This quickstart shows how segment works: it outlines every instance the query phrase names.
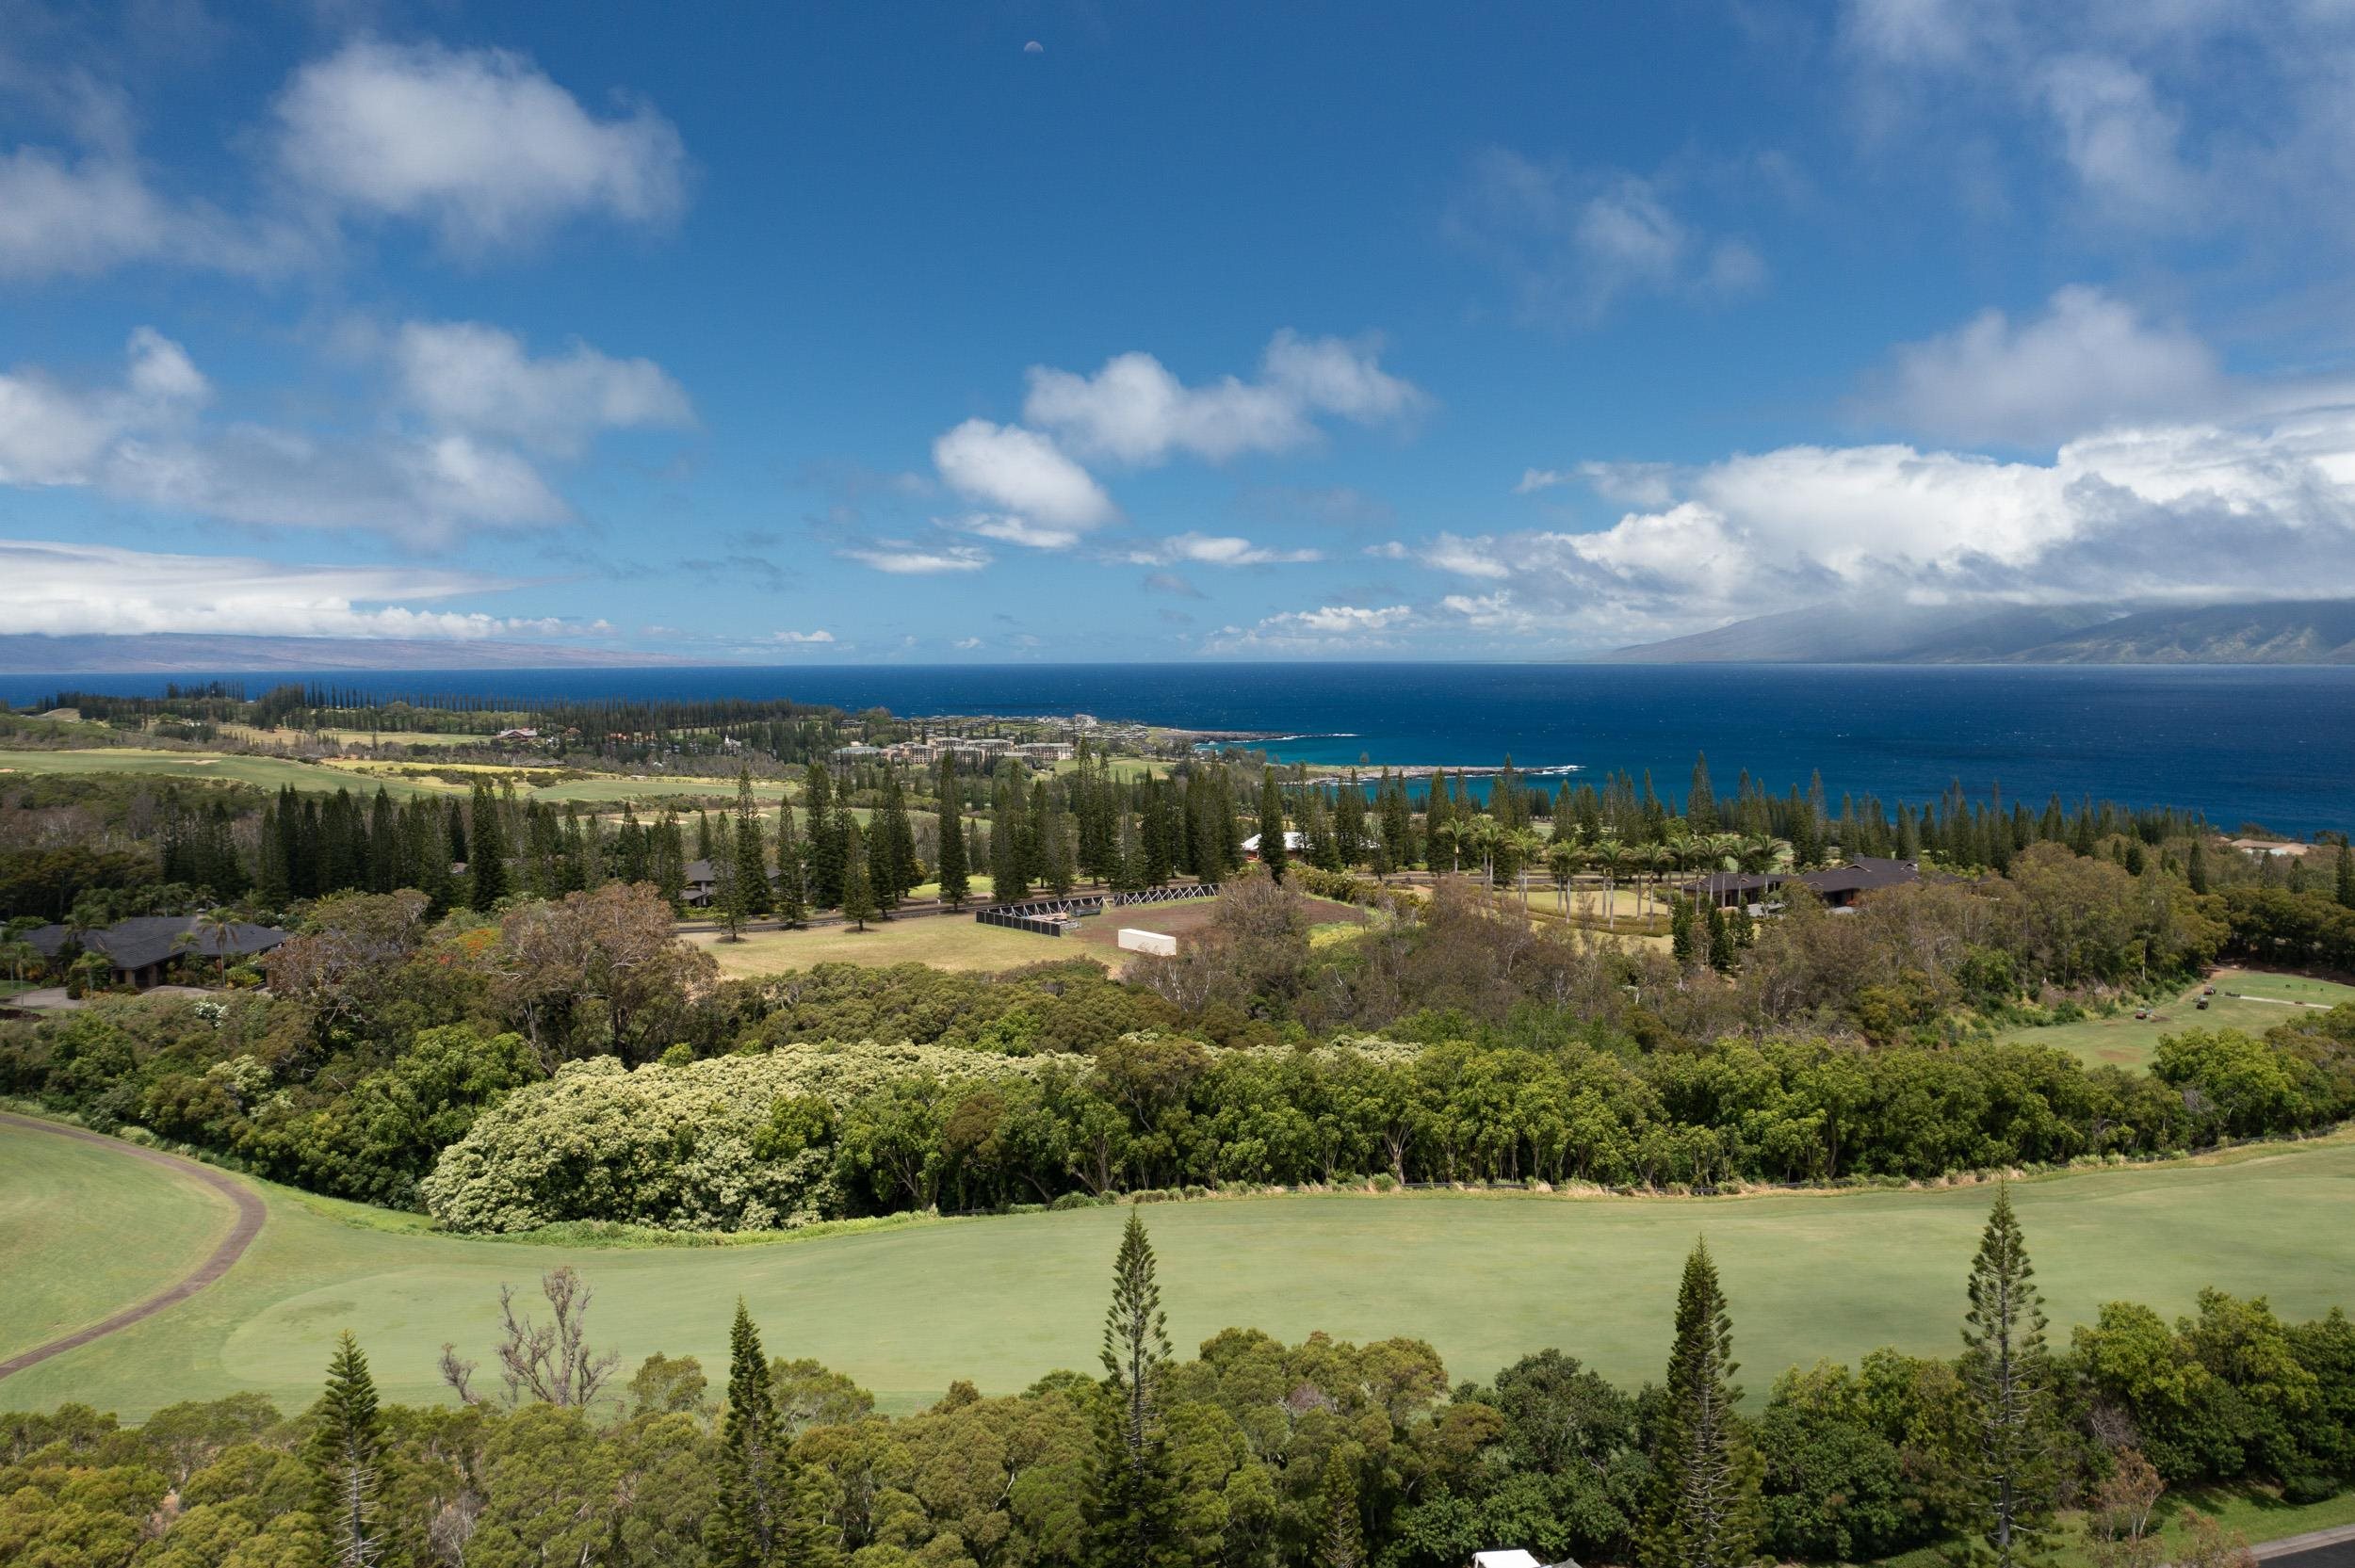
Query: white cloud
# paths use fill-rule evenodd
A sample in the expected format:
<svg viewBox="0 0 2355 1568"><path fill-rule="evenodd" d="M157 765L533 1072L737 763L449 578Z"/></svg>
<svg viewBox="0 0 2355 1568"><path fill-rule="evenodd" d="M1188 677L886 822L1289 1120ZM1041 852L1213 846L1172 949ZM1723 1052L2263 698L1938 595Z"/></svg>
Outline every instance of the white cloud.
<svg viewBox="0 0 2355 1568"><path fill-rule="evenodd" d="M836 553L845 558L854 560L885 574L916 575L951 574L977 571L992 563L988 552L973 546L955 546L934 549L901 541L885 540L869 547L846 548Z"/></svg>
<svg viewBox="0 0 2355 1568"><path fill-rule="evenodd" d="M1629 513L1606 530L1436 537L1415 554L1438 569L1510 587L1443 598L1442 608L1475 625L1583 647L1691 630L1733 619L1856 594L1893 603L2208 603L2311 596L2319 586L2355 581L2355 387L2276 391L2266 412L2240 420L2118 425L2061 445L2051 461L2015 461L1898 444L1842 447L1803 445L1736 456L1679 474L1670 504Z"/></svg>
<svg viewBox="0 0 2355 1568"><path fill-rule="evenodd" d="M127 262L154 260L246 275L267 275L285 271L315 254L315 241L296 226L276 218L236 221L200 204L173 202L157 194L125 147L90 150L71 157L51 149L22 147L0 157L0 278L36 279L53 276L92 276Z"/></svg>
<svg viewBox="0 0 2355 1568"><path fill-rule="evenodd" d="M2181 162L2177 146L2182 128L2177 115L2159 102L2150 79L2118 60L2097 56L2074 56L2053 61L2042 73L2040 85L2045 103L2061 131L2063 154L2083 186L2115 215L2136 220L2171 221L2189 215L2197 207L2197 177Z"/></svg>
<svg viewBox="0 0 2355 1568"><path fill-rule="evenodd" d="M1231 536L1210 536L1190 532L1163 539L1151 547L1132 551L1127 558L1132 565L1163 566L1183 563L1226 567L1314 562L1324 558L1320 551L1308 548L1289 550L1255 544L1247 539Z"/></svg>
<svg viewBox="0 0 2355 1568"><path fill-rule="evenodd" d="M833 644L836 640L831 630L818 629L810 632L783 630L773 633L773 640L780 643L798 645L819 645Z"/></svg>
<svg viewBox="0 0 2355 1568"><path fill-rule="evenodd" d="M936 525L998 542L1028 548L1053 551L1069 549L1079 542L1081 535L1075 529L1043 526L1016 515L983 512L951 519L934 519Z"/></svg>
<svg viewBox="0 0 2355 1568"><path fill-rule="evenodd" d="M2123 420L2174 415L2214 405L2222 386L2217 359L2199 339L2184 330L2147 323L2134 308L2093 288L2078 286L2057 291L2043 316L2015 323L2000 311L1988 310L1950 333L1897 349L1890 412L1907 428L1967 442L1994 441L2041 445Z"/></svg>
<svg viewBox="0 0 2355 1568"><path fill-rule="evenodd" d="M285 565L247 558L154 554L84 543L0 540L0 575L9 583L9 632L60 635L180 633L479 639L493 637L569 635L601 629L548 618L509 618L471 612L414 609L396 601L442 599L506 588L498 581L465 574L396 567Z"/></svg>
<svg viewBox="0 0 2355 1568"><path fill-rule="evenodd" d="M1072 530L1092 528L1116 516L1116 509L1095 478L1042 434L1017 426L1000 426L975 417L944 433L934 445L934 461L944 481L957 493L1049 526Z"/></svg>
<svg viewBox="0 0 2355 1568"><path fill-rule="evenodd" d="M1187 388L1151 354L1133 351L1113 357L1091 377L1045 366L1032 366L1023 416L1078 454L1136 465L1157 464L1180 452L1219 462L1246 452L1277 452L1306 445L1317 437L1316 418L1326 413L1366 424L1400 418L1428 401L1415 386L1380 369L1378 344L1329 338L1306 339L1288 329L1276 332L1264 353L1259 380L1246 382L1229 375L1209 385Z"/></svg>
<svg viewBox="0 0 2355 1568"><path fill-rule="evenodd" d="M1395 560L1411 559L1412 552L1403 542L1389 541L1365 546L1362 553L1368 557Z"/></svg>
<svg viewBox="0 0 2355 1568"><path fill-rule="evenodd" d="M577 340L564 354L532 358L515 334L478 322L410 322L401 328L393 344L394 364L402 395L412 407L445 428L512 438L556 452L576 453L591 434L608 428L686 425L693 418L687 396L674 380L650 359L615 360Z"/></svg>
<svg viewBox="0 0 2355 1568"><path fill-rule="evenodd" d="M1403 630L1416 618L1410 606L1369 607L1343 605L1284 612L1264 618L1252 626L1226 625L1204 640L1203 652L1213 654L1258 652L1291 653L1340 653L1395 647L1395 633Z"/></svg>
<svg viewBox="0 0 2355 1568"><path fill-rule="evenodd" d="M967 637L957 640L952 644L953 648L959 651L972 651L983 647L983 640L977 637Z"/></svg>
<svg viewBox="0 0 2355 1568"><path fill-rule="evenodd" d="M292 180L337 207L427 223L450 250L471 253L529 240L564 218L591 213L642 226L667 223L685 204L686 159L676 129L650 106L640 103L612 117L597 117L523 57L500 50L453 51L432 43L406 46L364 39L297 71L277 101L278 161Z"/></svg>
<svg viewBox="0 0 2355 1568"><path fill-rule="evenodd" d="M257 525L374 529L420 544L443 544L463 526L528 526L562 521L569 510L532 465L512 451L455 430L416 436L323 437L242 422L211 428L195 418L211 387L180 346L145 327L129 338L123 384L117 389L70 389L31 369L0 375L0 485L90 487L109 496L168 510Z"/></svg>
<svg viewBox="0 0 2355 1568"><path fill-rule="evenodd" d="M1492 148L1476 156L1446 224L1454 238L1499 267L1519 293L1523 315L1541 321L1593 327L1627 299L1640 295L1711 297L1747 292L1764 283L1765 265L1744 240L1704 234L1672 209L1664 183L1630 173L1544 165L1508 149Z"/></svg>

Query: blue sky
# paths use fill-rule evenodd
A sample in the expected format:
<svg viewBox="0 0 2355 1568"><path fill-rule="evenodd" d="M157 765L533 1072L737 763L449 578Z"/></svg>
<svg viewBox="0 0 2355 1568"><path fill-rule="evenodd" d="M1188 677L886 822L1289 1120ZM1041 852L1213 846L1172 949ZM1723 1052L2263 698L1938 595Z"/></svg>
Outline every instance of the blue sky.
<svg viewBox="0 0 2355 1568"><path fill-rule="evenodd" d="M2193 603L2355 592L2349 255L2355 237L2355 12L2341 5L1904 0L1477 8L1057 4L796 8L268 6L152 0L114 13L0 4L0 564L17 585L5 630L427 637L722 661L1563 656L1824 601Z"/></svg>

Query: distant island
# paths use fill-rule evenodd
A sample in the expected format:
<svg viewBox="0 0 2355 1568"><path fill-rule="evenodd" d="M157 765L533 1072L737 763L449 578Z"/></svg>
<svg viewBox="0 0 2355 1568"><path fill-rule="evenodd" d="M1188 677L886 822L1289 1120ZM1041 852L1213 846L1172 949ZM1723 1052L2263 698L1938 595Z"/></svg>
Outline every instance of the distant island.
<svg viewBox="0 0 2355 1568"><path fill-rule="evenodd" d="M1827 604L1740 621L1710 631L1587 656L1582 663L1799 663L2212 665L2355 665L2355 599L2157 608L2110 606L1931 607Z"/></svg>

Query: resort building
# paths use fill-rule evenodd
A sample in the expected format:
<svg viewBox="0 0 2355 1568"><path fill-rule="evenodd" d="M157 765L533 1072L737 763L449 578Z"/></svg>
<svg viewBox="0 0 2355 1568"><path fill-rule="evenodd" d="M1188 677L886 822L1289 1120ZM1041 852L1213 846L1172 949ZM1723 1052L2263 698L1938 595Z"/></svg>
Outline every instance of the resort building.
<svg viewBox="0 0 2355 1568"><path fill-rule="evenodd" d="M1807 887L1834 911L1852 910L1865 893L1922 881L1919 863L1878 857L1859 857L1839 867L1802 873L1716 873L1683 884L1681 890L1697 900L1714 903L1721 907L1745 906L1762 913L1768 897L1788 883Z"/></svg>
<svg viewBox="0 0 2355 1568"><path fill-rule="evenodd" d="M54 961L71 946L105 956L112 972L112 982L145 989L163 982L181 961L193 960L217 964L224 958L232 962L268 951L289 939L289 931L238 921L217 931L201 929L194 916L146 916L122 920L104 929L80 932L77 939L64 925L53 924L25 932L24 939L47 960Z"/></svg>
<svg viewBox="0 0 2355 1568"><path fill-rule="evenodd" d="M1289 856L1303 853L1307 846L1307 836L1304 832L1297 830L1286 830L1284 833L1284 847ZM1242 847L1247 861L1256 863L1259 858L1261 834L1254 833L1242 841Z"/></svg>

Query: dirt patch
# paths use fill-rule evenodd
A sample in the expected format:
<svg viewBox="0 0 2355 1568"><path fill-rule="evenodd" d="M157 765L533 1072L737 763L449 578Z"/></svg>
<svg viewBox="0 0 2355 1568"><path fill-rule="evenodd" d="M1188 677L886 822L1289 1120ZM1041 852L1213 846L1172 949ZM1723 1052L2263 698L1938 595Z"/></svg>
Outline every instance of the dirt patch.
<svg viewBox="0 0 2355 1568"><path fill-rule="evenodd" d="M1074 923L1068 936L1098 947L1118 951L1117 935L1122 929L1142 929L1176 937L1182 951L1189 938L1206 929L1213 923L1219 901L1207 897L1162 904L1112 908L1101 914L1084 917ZM1364 924L1370 917L1363 909L1314 897L1304 900L1312 923L1344 922Z"/></svg>

